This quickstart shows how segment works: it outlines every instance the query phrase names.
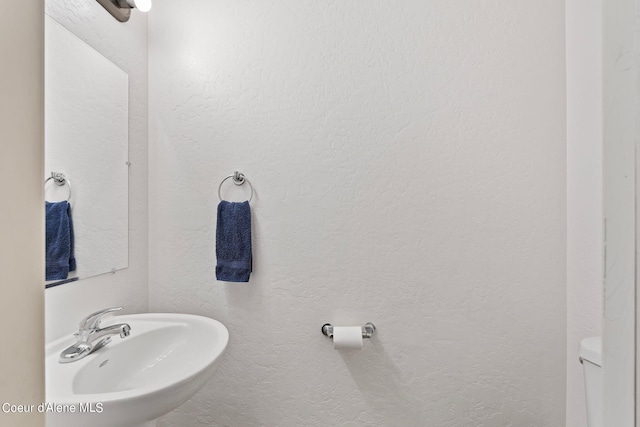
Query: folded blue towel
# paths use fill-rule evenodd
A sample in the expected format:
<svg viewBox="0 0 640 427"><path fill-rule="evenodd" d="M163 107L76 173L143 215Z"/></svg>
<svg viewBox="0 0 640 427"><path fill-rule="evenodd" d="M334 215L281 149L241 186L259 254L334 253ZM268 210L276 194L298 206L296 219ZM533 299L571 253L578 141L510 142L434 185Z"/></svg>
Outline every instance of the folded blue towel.
<svg viewBox="0 0 640 427"><path fill-rule="evenodd" d="M218 281L239 282L248 282L252 267L251 224L251 213L248 201L242 202L233 202L221 201L218 206L217 213L216 248L217 263L216 268L216 277Z"/></svg>
<svg viewBox="0 0 640 427"><path fill-rule="evenodd" d="M76 271L76 261L74 255L74 240L73 225L71 217L71 209L70 204L66 201L52 203L50 202L45 202L46 216L46 280L62 280L67 279L69 271Z"/></svg>

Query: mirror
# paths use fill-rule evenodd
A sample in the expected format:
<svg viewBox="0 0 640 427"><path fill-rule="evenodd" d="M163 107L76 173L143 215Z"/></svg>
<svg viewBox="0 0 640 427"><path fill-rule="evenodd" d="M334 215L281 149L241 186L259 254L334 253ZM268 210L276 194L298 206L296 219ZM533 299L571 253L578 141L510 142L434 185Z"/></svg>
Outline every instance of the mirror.
<svg viewBox="0 0 640 427"><path fill-rule="evenodd" d="M58 186L53 178L45 183L45 199L49 202L58 202L69 199L73 233L73 250L76 262L76 269L46 282L46 288L128 267L128 74L121 69L49 16L45 16L45 161L44 180L51 177L52 172L65 174L67 182ZM50 241L48 237L47 264L52 263L49 248ZM47 224L55 221L47 215Z"/></svg>

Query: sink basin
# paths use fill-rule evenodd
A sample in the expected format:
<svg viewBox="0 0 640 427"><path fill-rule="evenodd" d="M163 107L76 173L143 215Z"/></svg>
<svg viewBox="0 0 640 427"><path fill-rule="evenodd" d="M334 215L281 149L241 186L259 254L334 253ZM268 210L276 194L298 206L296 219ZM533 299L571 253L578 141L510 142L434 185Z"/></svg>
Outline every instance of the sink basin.
<svg viewBox="0 0 640 427"><path fill-rule="evenodd" d="M67 336L46 346L46 375L47 427L70 426L87 427L131 427L148 423L178 407L196 393L212 376L220 356L227 347L229 336L226 327L218 321L200 316L181 314L163 314L151 313L119 316L104 319L102 327L118 323L128 323L131 327L131 335L123 339L117 336L112 339L110 344L79 360L64 364L57 362L60 352L75 342L72 332Z"/></svg>

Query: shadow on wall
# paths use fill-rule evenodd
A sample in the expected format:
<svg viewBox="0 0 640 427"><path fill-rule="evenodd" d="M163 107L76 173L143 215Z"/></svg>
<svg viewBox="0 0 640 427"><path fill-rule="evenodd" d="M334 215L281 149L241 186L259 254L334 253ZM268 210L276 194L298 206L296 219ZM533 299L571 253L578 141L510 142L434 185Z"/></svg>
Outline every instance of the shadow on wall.
<svg viewBox="0 0 640 427"><path fill-rule="evenodd" d="M383 414L393 414L396 409L402 407L409 413L405 419L410 420L418 425L421 419L420 407L421 403L415 396L407 393L406 381L401 377L401 372L378 339L367 340L363 351L339 351L353 379L369 407L376 408L376 412Z"/></svg>

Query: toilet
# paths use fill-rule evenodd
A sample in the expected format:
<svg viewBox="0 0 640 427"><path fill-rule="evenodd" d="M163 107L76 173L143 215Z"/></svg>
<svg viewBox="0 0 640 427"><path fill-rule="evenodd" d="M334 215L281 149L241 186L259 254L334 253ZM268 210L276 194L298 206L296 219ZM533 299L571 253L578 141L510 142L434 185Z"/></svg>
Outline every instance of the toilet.
<svg viewBox="0 0 640 427"><path fill-rule="evenodd" d="M603 390L602 349L602 342L601 337L590 337L582 340L580 344L579 355L580 361L583 365L587 413L587 422L588 427L603 427Z"/></svg>

